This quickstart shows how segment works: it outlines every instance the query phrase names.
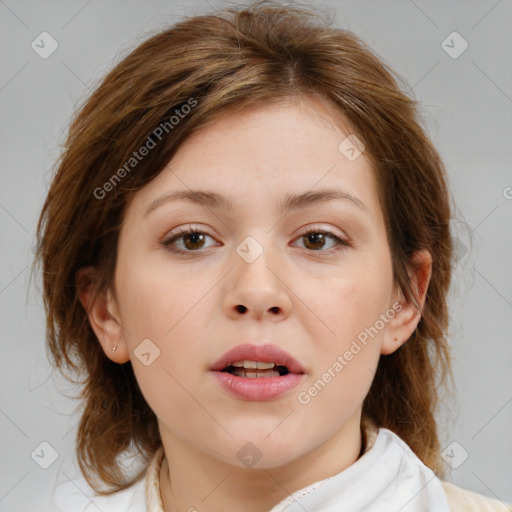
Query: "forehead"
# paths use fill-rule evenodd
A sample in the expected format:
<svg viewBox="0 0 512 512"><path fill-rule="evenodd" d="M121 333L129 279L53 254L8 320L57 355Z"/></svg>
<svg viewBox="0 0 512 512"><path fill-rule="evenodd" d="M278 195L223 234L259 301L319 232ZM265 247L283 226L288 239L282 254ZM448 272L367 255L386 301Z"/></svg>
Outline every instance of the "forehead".
<svg viewBox="0 0 512 512"><path fill-rule="evenodd" d="M356 154L362 147L356 145L356 153L347 153L347 148L356 140L348 122L344 123L340 115L336 117L320 102L293 101L280 104L252 106L222 118L197 131L183 143L165 168L156 178L137 193L136 202L141 208L154 201L156 196L175 191L209 190L231 198L234 207L250 203L252 197L261 205L269 199L277 205L283 202L278 200L285 195L335 188L340 188L358 198L370 207L378 199L371 163L365 152Z"/></svg>

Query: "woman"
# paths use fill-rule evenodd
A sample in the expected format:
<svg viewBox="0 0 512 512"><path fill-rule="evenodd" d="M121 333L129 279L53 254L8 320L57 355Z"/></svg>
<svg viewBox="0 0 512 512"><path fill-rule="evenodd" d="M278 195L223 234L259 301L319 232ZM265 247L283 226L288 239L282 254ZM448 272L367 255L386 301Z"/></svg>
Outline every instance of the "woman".
<svg viewBox="0 0 512 512"><path fill-rule="evenodd" d="M420 126L415 104L401 92L390 70L352 33L326 26L307 10L261 2L185 20L140 45L111 71L73 120L64 153L43 209L38 229L50 349L56 366L84 374L84 407L77 439L78 464L85 480L98 494L89 500L102 510L202 511L389 510L509 510L502 503L443 482L443 466L435 416L439 390L450 375L446 298L451 276L450 202L443 162ZM82 510L91 503L64 474L55 491L55 510ZM137 465L124 471L119 457L130 453L141 457Z"/></svg>

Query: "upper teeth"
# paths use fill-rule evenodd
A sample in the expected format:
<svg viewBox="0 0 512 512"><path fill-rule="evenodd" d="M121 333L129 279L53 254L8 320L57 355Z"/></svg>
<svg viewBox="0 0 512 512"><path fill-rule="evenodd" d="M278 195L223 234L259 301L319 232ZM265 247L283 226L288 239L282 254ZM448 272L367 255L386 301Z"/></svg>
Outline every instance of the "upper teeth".
<svg viewBox="0 0 512 512"><path fill-rule="evenodd" d="M232 366L237 367L242 367L248 369L270 369L274 367L276 365L273 363L264 362L256 361L251 361L245 360L243 361L239 361L231 363Z"/></svg>

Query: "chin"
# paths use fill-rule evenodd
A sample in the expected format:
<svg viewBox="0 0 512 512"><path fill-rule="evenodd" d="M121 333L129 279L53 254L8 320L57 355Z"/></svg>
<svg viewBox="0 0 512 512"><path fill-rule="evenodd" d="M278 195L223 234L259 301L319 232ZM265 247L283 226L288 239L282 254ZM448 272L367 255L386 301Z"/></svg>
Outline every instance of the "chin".
<svg viewBox="0 0 512 512"><path fill-rule="evenodd" d="M291 442L289 438L271 439L264 434L259 435L238 437L230 441L225 451L221 453L217 452L216 457L230 464L239 468L256 469L273 469L290 463L301 456L304 446L298 442ZM299 444L301 448L300 453L298 450ZM226 453L230 454L226 458Z"/></svg>

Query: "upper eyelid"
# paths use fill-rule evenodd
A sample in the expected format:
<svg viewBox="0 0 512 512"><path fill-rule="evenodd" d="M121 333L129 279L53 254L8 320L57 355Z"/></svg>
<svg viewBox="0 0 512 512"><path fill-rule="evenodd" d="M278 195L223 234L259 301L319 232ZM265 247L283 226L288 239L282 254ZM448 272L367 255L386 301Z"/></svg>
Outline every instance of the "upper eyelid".
<svg viewBox="0 0 512 512"><path fill-rule="evenodd" d="M175 230L177 231L166 234L163 238L164 241L173 238L185 235L194 232L198 232L214 238L216 237L210 234L206 229L202 228L198 228L189 224L187 227L181 226ZM324 232L342 239L348 239L349 237L344 233L338 234L331 229L327 228L320 227L315 225L308 226L296 236L302 236L312 231L317 232Z"/></svg>

